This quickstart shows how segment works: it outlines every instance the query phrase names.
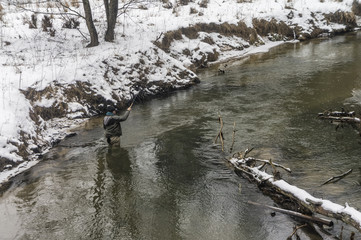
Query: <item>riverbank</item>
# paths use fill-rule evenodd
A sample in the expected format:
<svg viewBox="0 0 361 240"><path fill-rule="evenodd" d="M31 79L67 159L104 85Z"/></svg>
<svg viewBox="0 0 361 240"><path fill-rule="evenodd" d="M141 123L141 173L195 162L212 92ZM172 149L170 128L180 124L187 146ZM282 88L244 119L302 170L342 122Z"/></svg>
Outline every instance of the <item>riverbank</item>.
<svg viewBox="0 0 361 240"><path fill-rule="evenodd" d="M142 91L142 99L180 89L188 88L199 82L195 70L262 51L288 41L299 41L351 31L358 26L359 2L350 0L341 2L335 1L270 1L260 0L251 2L213 1L175 3L137 3L136 8L128 12L126 17L120 19L116 29L118 37L114 43L101 42L98 47L86 48L87 40L82 38L87 29L82 19L78 17L79 27L71 29L64 27L64 19L53 14L48 28L40 27L44 22L44 16L60 10L55 5L43 4L24 4L21 9L17 6L9 5L1 7L1 67L2 73L1 104L2 108L0 146L0 184L4 183L12 177L39 162L43 154L69 134L69 130L85 121L90 117L104 113L106 105L115 105L121 109L125 108L134 95ZM105 17L101 9L102 2L94 1L93 6L97 28L104 29ZM80 6L71 6L80 11Z"/></svg>

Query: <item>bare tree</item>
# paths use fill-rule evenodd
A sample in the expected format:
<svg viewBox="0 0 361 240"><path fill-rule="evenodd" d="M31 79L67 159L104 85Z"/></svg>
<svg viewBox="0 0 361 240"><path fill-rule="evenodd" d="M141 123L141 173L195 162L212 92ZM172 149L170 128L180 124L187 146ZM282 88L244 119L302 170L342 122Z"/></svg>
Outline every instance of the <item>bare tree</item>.
<svg viewBox="0 0 361 240"><path fill-rule="evenodd" d="M98 46L99 44L98 38L98 34L93 21L91 8L88 0L82 0L84 9L86 24L90 35L91 41L87 46L87 47L91 47Z"/></svg>
<svg viewBox="0 0 361 240"><path fill-rule="evenodd" d="M114 41L115 37L115 29L116 21L118 13L118 0L104 0L104 4L106 13L107 23L107 29L105 35L105 41L111 42Z"/></svg>

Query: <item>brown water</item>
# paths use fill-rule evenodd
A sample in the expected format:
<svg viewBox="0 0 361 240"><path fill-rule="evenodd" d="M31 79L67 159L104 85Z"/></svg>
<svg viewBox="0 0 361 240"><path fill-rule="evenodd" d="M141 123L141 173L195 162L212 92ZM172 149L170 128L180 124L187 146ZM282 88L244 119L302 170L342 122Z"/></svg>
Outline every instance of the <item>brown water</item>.
<svg viewBox="0 0 361 240"><path fill-rule="evenodd" d="M218 75L216 70L208 70L200 75L202 83L192 89L178 92L166 97L135 105L128 121L123 124L124 134L121 147L108 148L102 137L101 119L94 119L83 128L78 130L78 135L63 142L46 155L44 161L15 179L13 186L0 197L0 239L213 239L284 240L293 232L293 226L299 223L281 213L272 218L270 211L247 205L247 200L272 205L272 201L255 187L229 169L223 159L230 153L222 154L219 144L212 144L219 127L217 120L220 113L225 123L224 130L227 152L231 144L233 123L236 122L236 134L235 151L242 151L249 147L254 147L254 156L273 160L291 168L292 174L282 173L285 180L306 190L313 195L361 209L361 153L360 138L352 128L347 126L335 130L335 125L317 119L317 113L330 108L338 110L342 107L360 112L361 70L361 34L353 34L328 40L306 43L288 44L272 49L269 53L252 56L227 68L226 74ZM325 180L353 168L352 174L338 182L319 187ZM299 232L302 239L320 239L308 229ZM338 235L342 222L336 222L336 227L331 232ZM345 226L347 235L353 229Z"/></svg>

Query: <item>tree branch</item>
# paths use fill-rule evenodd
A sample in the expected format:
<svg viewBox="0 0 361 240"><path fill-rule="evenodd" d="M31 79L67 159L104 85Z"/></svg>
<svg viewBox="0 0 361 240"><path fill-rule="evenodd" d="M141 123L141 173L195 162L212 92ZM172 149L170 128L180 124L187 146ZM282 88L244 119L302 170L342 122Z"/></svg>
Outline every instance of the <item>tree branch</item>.
<svg viewBox="0 0 361 240"><path fill-rule="evenodd" d="M322 184L320 185L322 186L327 184L331 182L332 181L333 183L338 181L340 180L351 173L352 171L352 169L351 169L346 172L340 175L332 177Z"/></svg>

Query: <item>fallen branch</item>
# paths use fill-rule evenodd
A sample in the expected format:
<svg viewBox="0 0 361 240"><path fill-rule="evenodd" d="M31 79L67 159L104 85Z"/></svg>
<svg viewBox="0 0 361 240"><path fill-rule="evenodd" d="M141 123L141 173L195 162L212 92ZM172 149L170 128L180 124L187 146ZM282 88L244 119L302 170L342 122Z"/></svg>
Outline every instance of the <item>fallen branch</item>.
<svg viewBox="0 0 361 240"><path fill-rule="evenodd" d="M296 211L308 215L312 215L310 214L315 213L328 217L343 221L343 222L352 226L361 232L361 213L347 204L343 206L324 199L314 197L304 190L290 184L283 180L277 180L271 175L259 169L259 166L250 167L247 163L247 159L241 158L232 158L228 161L234 166L235 170L241 173L247 172L247 178L253 182L255 182L259 188L264 194L269 196L278 204L290 210Z"/></svg>
<svg viewBox="0 0 361 240"><path fill-rule="evenodd" d="M327 119L338 122L356 123L360 123L361 122L360 118L354 117L342 117L326 116L320 116L320 118Z"/></svg>
<svg viewBox="0 0 361 240"><path fill-rule="evenodd" d="M328 119L332 121L340 122L355 123L359 123L361 122L360 118L356 117L356 113L354 111L348 112L350 111L345 111L342 107L342 110L340 111L327 111L318 114L318 117L324 119Z"/></svg>
<svg viewBox="0 0 361 240"><path fill-rule="evenodd" d="M322 184L320 185L322 186L327 184L331 182L334 183L340 180L351 173L352 171L352 169L351 169L346 172L340 175L332 177Z"/></svg>
<svg viewBox="0 0 361 240"><path fill-rule="evenodd" d="M341 111L331 111L333 110L326 111L322 112L324 113L318 113L319 117L329 116L336 117L355 117L355 111L345 111L342 107Z"/></svg>
<svg viewBox="0 0 361 240"><path fill-rule="evenodd" d="M247 203L257 206L258 206L271 209L275 211L289 215L300 218L304 220L312 222L317 224L329 226L333 226L333 222L329 220L312 216L307 215L297 212L280 208L267 205L263 205L255 202L249 201Z"/></svg>

